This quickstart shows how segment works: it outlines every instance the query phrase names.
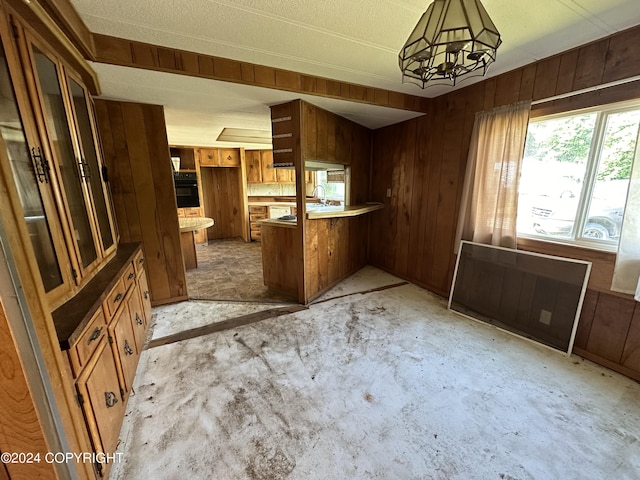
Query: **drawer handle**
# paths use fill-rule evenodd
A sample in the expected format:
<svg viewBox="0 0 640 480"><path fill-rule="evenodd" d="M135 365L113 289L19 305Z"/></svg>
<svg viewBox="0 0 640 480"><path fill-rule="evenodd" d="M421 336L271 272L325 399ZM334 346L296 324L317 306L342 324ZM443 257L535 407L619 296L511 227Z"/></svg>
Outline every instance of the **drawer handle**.
<svg viewBox="0 0 640 480"><path fill-rule="evenodd" d="M148 290L144 292L144 299L148 299L149 298L149 294Z"/></svg>
<svg viewBox="0 0 640 480"><path fill-rule="evenodd" d="M228 155L227 160L229 161L233 160L232 159L231 155Z"/></svg>
<svg viewBox="0 0 640 480"><path fill-rule="evenodd" d="M120 292L119 292L114 299L114 303L118 303L123 297L123 294Z"/></svg>
<svg viewBox="0 0 640 480"><path fill-rule="evenodd" d="M127 355L133 355L133 353L134 353L127 340L125 340L124 345L124 350Z"/></svg>
<svg viewBox="0 0 640 480"><path fill-rule="evenodd" d="M143 324L143 320L142 319L138 313L136 313L136 322L138 325L142 325Z"/></svg>
<svg viewBox="0 0 640 480"><path fill-rule="evenodd" d="M132 272L128 275L127 279L130 280L134 278L135 274Z"/></svg>
<svg viewBox="0 0 640 480"><path fill-rule="evenodd" d="M105 392L105 401L107 408L110 408L114 406L118 403L118 400L114 392Z"/></svg>
<svg viewBox="0 0 640 480"><path fill-rule="evenodd" d="M94 341L100 337L103 329L103 327L96 327L94 331L92 333L88 340L88 344L92 343Z"/></svg>

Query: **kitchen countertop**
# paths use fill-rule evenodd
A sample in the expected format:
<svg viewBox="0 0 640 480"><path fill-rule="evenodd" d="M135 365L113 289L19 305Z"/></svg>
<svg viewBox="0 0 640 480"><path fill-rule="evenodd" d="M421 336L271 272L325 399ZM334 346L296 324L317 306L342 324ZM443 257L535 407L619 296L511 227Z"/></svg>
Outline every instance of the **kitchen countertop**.
<svg viewBox="0 0 640 480"><path fill-rule="evenodd" d="M308 220L331 218L350 217L357 216L385 208L382 203L371 203L368 203L359 205L343 206L325 206L319 207L310 211L308 209L306 215Z"/></svg>
<svg viewBox="0 0 640 480"><path fill-rule="evenodd" d="M359 205L347 206L327 206L317 207L312 211L307 211L306 217L309 220L335 218L358 216L385 208L382 203L372 203L374 202ZM269 225L290 228L297 228L297 221L289 221L274 219L262 219L257 222L263 225Z"/></svg>
<svg viewBox="0 0 640 480"><path fill-rule="evenodd" d="M271 219L263 219L256 222L262 225L268 225L289 228L296 228L297 226L297 221L291 221L279 220L275 218Z"/></svg>
<svg viewBox="0 0 640 480"><path fill-rule="evenodd" d="M255 202L249 201L248 204L250 206L270 206L268 207L274 206L291 207L295 207L297 206L295 201L293 202L267 201L265 201Z"/></svg>
<svg viewBox="0 0 640 480"><path fill-rule="evenodd" d="M191 232L210 227L214 225L214 221L212 218L204 217L180 217L179 219L180 233Z"/></svg>

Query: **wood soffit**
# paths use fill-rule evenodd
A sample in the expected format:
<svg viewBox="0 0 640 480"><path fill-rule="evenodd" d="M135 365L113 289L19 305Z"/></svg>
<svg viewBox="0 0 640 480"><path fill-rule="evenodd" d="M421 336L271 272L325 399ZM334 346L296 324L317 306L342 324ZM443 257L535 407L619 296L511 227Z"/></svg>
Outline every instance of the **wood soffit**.
<svg viewBox="0 0 640 480"><path fill-rule="evenodd" d="M185 75L301 93L412 111L427 112L430 102L429 98L410 95L392 91L339 81L261 65L150 44L94 33L95 62Z"/></svg>

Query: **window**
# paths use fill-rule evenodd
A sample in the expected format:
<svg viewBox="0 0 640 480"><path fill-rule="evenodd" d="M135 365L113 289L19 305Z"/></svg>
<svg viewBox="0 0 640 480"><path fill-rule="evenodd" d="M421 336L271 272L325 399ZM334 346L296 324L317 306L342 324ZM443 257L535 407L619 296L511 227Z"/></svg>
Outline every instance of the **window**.
<svg viewBox="0 0 640 480"><path fill-rule="evenodd" d="M611 106L603 109L575 112L532 120L529 124L520 179L517 232L519 236L541 238L611 250L617 246L620 232L640 121L640 104Z"/></svg>
<svg viewBox="0 0 640 480"><path fill-rule="evenodd" d="M339 170L335 171L316 171L316 181L318 185L322 185L325 189L326 193L326 198L332 200L344 203L345 197L344 170Z"/></svg>

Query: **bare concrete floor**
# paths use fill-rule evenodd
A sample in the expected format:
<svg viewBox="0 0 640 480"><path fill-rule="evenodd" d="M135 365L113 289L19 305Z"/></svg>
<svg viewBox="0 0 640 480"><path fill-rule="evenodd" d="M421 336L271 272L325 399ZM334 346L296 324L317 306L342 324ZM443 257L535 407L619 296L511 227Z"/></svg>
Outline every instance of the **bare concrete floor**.
<svg viewBox="0 0 640 480"><path fill-rule="evenodd" d="M122 463L114 465L111 479L443 479L521 479L640 479L640 384L575 356L568 357L448 312L444 300L415 286L406 285L366 294L353 293L400 281L368 266L324 296L326 301L299 312L144 350L121 434ZM245 312L223 303L193 302L155 309L154 341L180 331L256 312L261 305L248 305ZM330 300L333 293L351 295Z"/></svg>

